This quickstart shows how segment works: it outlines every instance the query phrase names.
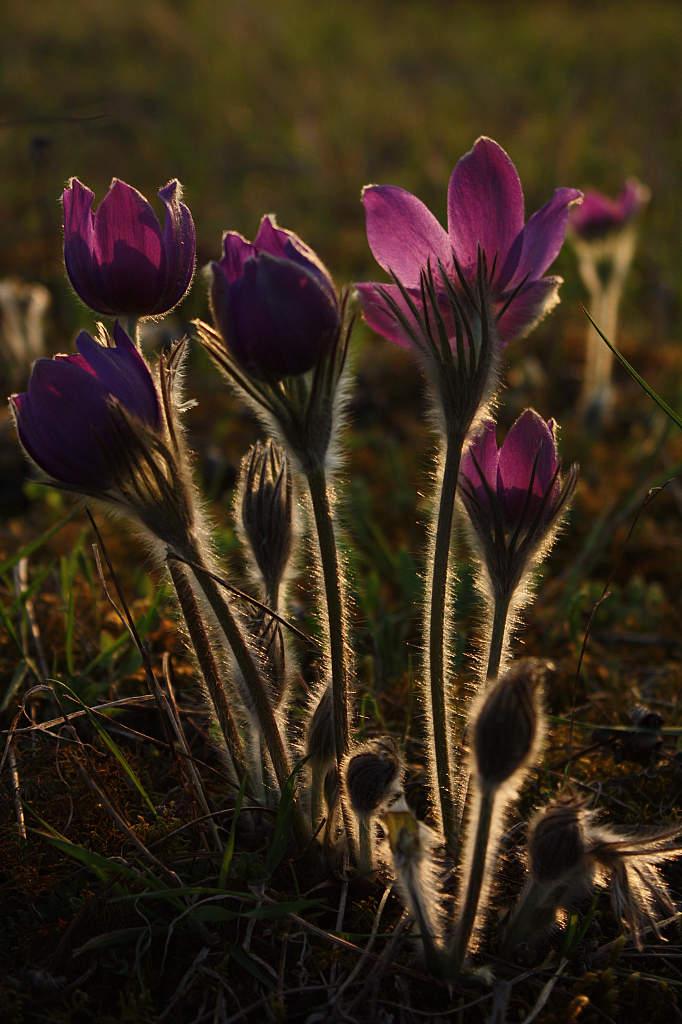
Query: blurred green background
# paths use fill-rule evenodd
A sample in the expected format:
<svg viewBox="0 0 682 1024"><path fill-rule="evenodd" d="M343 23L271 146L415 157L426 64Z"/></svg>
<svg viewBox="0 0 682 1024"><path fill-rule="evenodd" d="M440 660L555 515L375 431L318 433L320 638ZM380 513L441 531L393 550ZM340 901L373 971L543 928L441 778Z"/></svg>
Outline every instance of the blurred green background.
<svg viewBox="0 0 682 1024"><path fill-rule="evenodd" d="M171 176L180 178L197 225L199 265L219 256L221 231L230 228L253 237L262 213L272 211L318 250L340 283L378 275L365 239L360 190L368 182L394 183L417 193L444 222L446 185L454 164L481 133L491 135L508 151L520 172L529 213L547 200L556 186L596 186L615 195L627 175L637 175L653 193L625 314L635 335L662 342L679 337L679 283L682 278L682 9L678 1L580 3L447 2L443 0L362 0L356 3L265 0L6 0L0 7L0 274L44 281L54 293L53 330L70 333L85 318L62 277L59 197L66 179L75 174L101 198L116 175L151 197ZM566 278L562 305L553 320L562 330L568 316L582 328L577 302L582 295L571 252L562 253L556 270ZM183 312L188 316L204 313L203 287L197 285ZM552 325L541 328L541 340L557 333Z"/></svg>

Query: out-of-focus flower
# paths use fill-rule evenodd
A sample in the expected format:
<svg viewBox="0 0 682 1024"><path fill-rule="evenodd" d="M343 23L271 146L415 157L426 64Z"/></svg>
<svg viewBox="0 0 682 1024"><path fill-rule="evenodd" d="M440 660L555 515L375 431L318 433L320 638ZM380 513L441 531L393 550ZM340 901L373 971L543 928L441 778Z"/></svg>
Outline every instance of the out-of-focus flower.
<svg viewBox="0 0 682 1024"><path fill-rule="evenodd" d="M25 384L32 361L43 356L45 348L44 343L43 318L50 303L50 293L43 285L36 283L26 283L13 279L0 280L0 360L6 367L10 378L15 385Z"/></svg>
<svg viewBox="0 0 682 1024"><path fill-rule="evenodd" d="M581 198L579 190L568 188L557 189L552 199L524 224L524 202L521 184L514 165L502 148L492 140L484 137L456 164L448 188L448 233L418 198L394 186L367 186L363 192L369 244L379 264L401 284L358 283L357 289L365 318L372 328L402 346L414 346L414 338L397 316L393 302L411 324L415 319L406 296L428 317L430 311L424 301L423 274L427 267L432 271L438 308L450 319L447 281L465 301L477 286L479 250L484 254L487 277L485 284L503 345L527 333L558 301L560 278L542 276L557 256L563 244L570 206Z"/></svg>
<svg viewBox="0 0 682 1024"><path fill-rule="evenodd" d="M514 424L499 451L497 446L494 421L486 420L481 431L474 439L463 459L460 474L460 494L472 525L475 539L479 542L493 591L500 595L508 595L518 586L528 564L550 541L553 529L573 492L577 481L578 468L574 464L562 484L559 474L560 464L553 420L546 422L534 410L526 410Z"/></svg>
<svg viewBox="0 0 682 1024"><path fill-rule="evenodd" d="M321 350L329 348L340 331L341 321L339 302L330 274L313 251L295 233L278 228L273 217L265 216L253 244L235 232L226 232L223 239L224 256L220 263L211 263L210 303L216 327L225 345L239 366L257 380L280 380L285 377L303 375L316 366Z"/></svg>
<svg viewBox="0 0 682 1024"><path fill-rule="evenodd" d="M582 204L571 209L569 224L574 234L586 241L590 241L603 238L612 232L621 230L624 226L633 221L650 200L650 190L635 178L629 178L619 195L615 200L596 190L586 190Z"/></svg>
<svg viewBox="0 0 682 1024"><path fill-rule="evenodd" d="M76 342L78 354L36 360L27 392L10 397L21 443L33 462L58 484L83 493L100 495L115 487L107 452L115 446L111 414L114 403L130 417L154 431L159 430L162 414L156 388L149 369L133 343L117 322L114 327L113 344L109 348L81 330Z"/></svg>
<svg viewBox="0 0 682 1024"><path fill-rule="evenodd" d="M91 209L95 194L73 177L63 193L64 221L64 254L67 273L75 290L84 303L99 314L115 317L145 317L165 314L181 301L190 286L194 270L196 241L194 224L189 209L181 202L182 190L178 181L174 179L158 192L166 208L164 231L150 203L134 188L116 179L95 213Z"/></svg>

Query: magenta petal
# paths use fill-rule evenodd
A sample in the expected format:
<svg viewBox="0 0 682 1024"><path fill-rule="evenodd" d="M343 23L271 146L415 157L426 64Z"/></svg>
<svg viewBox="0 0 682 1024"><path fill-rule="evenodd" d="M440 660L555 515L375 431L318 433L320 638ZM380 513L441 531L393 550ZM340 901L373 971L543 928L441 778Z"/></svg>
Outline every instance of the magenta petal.
<svg viewBox="0 0 682 1024"><path fill-rule="evenodd" d="M523 286L518 292L498 322L498 329L504 345L528 334L533 327L559 302L558 290L563 278L555 276L541 279ZM504 305L505 297L504 295L497 301L500 306Z"/></svg>
<svg viewBox="0 0 682 1024"><path fill-rule="evenodd" d="M479 139L469 153L459 160L451 177L448 190L448 222L450 241L455 255L465 270L476 266L478 244L483 248L490 268L497 254L497 265L503 267L512 244L524 226L524 203L521 183L513 163L501 147L491 139L483 137Z"/></svg>
<svg viewBox="0 0 682 1024"><path fill-rule="evenodd" d="M399 288L395 285L382 285L370 282L364 282L355 284L358 299L365 319L370 328L387 339L404 348L415 348L414 344L409 335L395 318L381 292L387 292L399 306L408 321L413 324L414 318Z"/></svg>
<svg viewBox="0 0 682 1024"><path fill-rule="evenodd" d="M430 262L435 272L439 259L447 269L452 267L452 253L448 236L438 221L422 202L410 193L394 186L367 186L363 191L362 197L366 215L368 242L377 261L387 273L393 272L407 288L418 288L420 283L420 270Z"/></svg>
<svg viewBox="0 0 682 1024"><path fill-rule="evenodd" d="M477 433L463 457L460 474L467 479L479 494L479 498L488 502L486 490L478 470L474 462L474 455L482 472L483 476L494 492L496 484L498 461L498 450L496 438L496 426L494 421L490 419L484 419L482 429Z"/></svg>
<svg viewBox="0 0 682 1024"><path fill-rule="evenodd" d="M296 237L292 232L278 227L271 216L265 215L262 220L253 244L254 248L257 252L265 252L281 258L286 258L288 246L292 237ZM302 247L307 250L307 246L299 240Z"/></svg>
<svg viewBox="0 0 682 1024"><path fill-rule="evenodd" d="M210 263L215 272L222 272L227 283L231 284L242 275L245 261L250 258L255 257L256 253L255 246L247 241L240 233L230 231L224 233L222 241L224 255L219 263Z"/></svg>
<svg viewBox="0 0 682 1024"><path fill-rule="evenodd" d="M181 202L182 188L178 180L174 179L157 193L166 206L164 232L164 243L166 255L166 279L164 292L155 310L158 315L172 309L184 297L191 283L194 272L196 248L196 236L192 216L187 206Z"/></svg>
<svg viewBox="0 0 682 1024"><path fill-rule="evenodd" d="M550 484L559 464L558 450L553 430L534 410L526 410L517 420L510 430L499 452L497 488L499 500L508 521L513 523L521 515L530 483L534 463L537 456L536 472L532 490L535 505L539 505Z"/></svg>
<svg viewBox="0 0 682 1024"><path fill-rule="evenodd" d="M76 347L105 391L115 396L128 411L142 422L154 428L159 428L161 420L161 412L155 386L148 368L134 345L117 321L114 330L115 348L105 347L96 341L85 331L81 331L76 340Z"/></svg>
<svg viewBox="0 0 682 1024"><path fill-rule="evenodd" d="M537 281L557 257L563 245L571 206L581 198L582 193L576 189L566 188L558 188L550 201L532 216L512 247L498 279L498 286L502 289L510 291L516 288L525 278L530 282Z"/></svg>

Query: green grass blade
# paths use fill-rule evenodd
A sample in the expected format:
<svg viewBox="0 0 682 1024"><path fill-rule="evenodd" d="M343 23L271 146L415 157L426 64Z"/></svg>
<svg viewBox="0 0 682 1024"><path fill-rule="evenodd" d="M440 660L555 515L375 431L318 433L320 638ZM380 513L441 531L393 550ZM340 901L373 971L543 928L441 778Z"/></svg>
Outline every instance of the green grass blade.
<svg viewBox="0 0 682 1024"><path fill-rule="evenodd" d="M282 793L276 817L274 834L268 852L265 863L265 870L271 876L279 864L284 854L290 835L293 813L293 804L296 776L308 759L308 756L297 763L286 782Z"/></svg>
<svg viewBox="0 0 682 1024"><path fill-rule="evenodd" d="M93 726L102 740L117 760L154 815L157 821L162 820L139 778L115 742L109 735L91 711L68 685L60 681L58 686L63 689L68 697L82 708Z"/></svg>
<svg viewBox="0 0 682 1024"><path fill-rule="evenodd" d="M604 342L630 375L642 388L648 395L669 417L681 430L682 428L682 420L653 390L631 365L626 359L605 336L585 308L582 308L595 329Z"/></svg>
<svg viewBox="0 0 682 1024"><path fill-rule="evenodd" d="M223 889L227 880L234 850L235 842L237 821L241 808L247 781L247 776L244 775L237 798L229 837L225 849L219 877L218 887Z"/></svg>
<svg viewBox="0 0 682 1024"><path fill-rule="evenodd" d="M22 548L13 555L0 566L0 575L4 575L8 571L24 557L28 557L50 540L54 536L69 522L78 514L82 511L81 506L75 508L70 512L55 525L42 534L40 537L29 543Z"/></svg>

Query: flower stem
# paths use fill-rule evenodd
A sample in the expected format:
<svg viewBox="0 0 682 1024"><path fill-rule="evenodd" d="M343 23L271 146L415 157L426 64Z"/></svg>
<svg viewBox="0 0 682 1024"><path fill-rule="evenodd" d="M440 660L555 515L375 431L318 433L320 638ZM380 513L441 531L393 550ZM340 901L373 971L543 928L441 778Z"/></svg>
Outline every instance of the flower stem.
<svg viewBox="0 0 682 1024"><path fill-rule="evenodd" d="M492 627L486 677L488 680L497 678L506 644L507 622L511 597L511 594L505 594L502 598L494 597L494 605Z"/></svg>
<svg viewBox="0 0 682 1024"><path fill-rule="evenodd" d="M223 734L235 772L240 783L249 775L246 756L237 727L228 703L225 691L191 585L185 570L175 561L171 559L168 563L169 569L176 593L205 683ZM253 782L249 777L249 789L253 791Z"/></svg>
<svg viewBox="0 0 682 1024"><path fill-rule="evenodd" d="M327 488L324 467L318 466L307 471L307 478L313 509L318 537L325 592L331 661L333 704L333 720L337 765L340 771L341 762L349 748L349 709L346 652L345 619L340 571L335 540L333 518Z"/></svg>
<svg viewBox="0 0 682 1024"><path fill-rule="evenodd" d="M191 551L188 558L198 566L193 571L206 597L231 648L250 694L261 731L270 755L280 789L283 791L291 771L280 732L266 691L255 661L229 606L224 599L211 575L198 567L203 565L203 559L197 551ZM294 800L293 820L292 825L299 849L304 849L310 841L311 831L298 802Z"/></svg>
<svg viewBox="0 0 682 1024"><path fill-rule="evenodd" d="M476 919L479 901L485 876L488 846L495 796L492 790L483 790L480 795L480 802L476 819L476 831L473 850L468 867L468 876L465 881L466 889L464 903L457 923L452 954L452 960L456 975L461 973Z"/></svg>
<svg viewBox="0 0 682 1024"><path fill-rule="evenodd" d="M139 321L137 317L133 315L125 316L125 324L124 324L126 332L131 340L139 347L138 326Z"/></svg>
<svg viewBox="0 0 682 1024"><path fill-rule="evenodd" d="M447 847L452 850L456 843L456 816L452 784L451 709L446 698L445 675L445 636L448 595L449 563L453 515L462 446L459 438L448 433L446 444L437 523L432 553L432 578L427 627L428 639L428 659L425 676L428 691L430 739L435 759L436 781L434 803Z"/></svg>

